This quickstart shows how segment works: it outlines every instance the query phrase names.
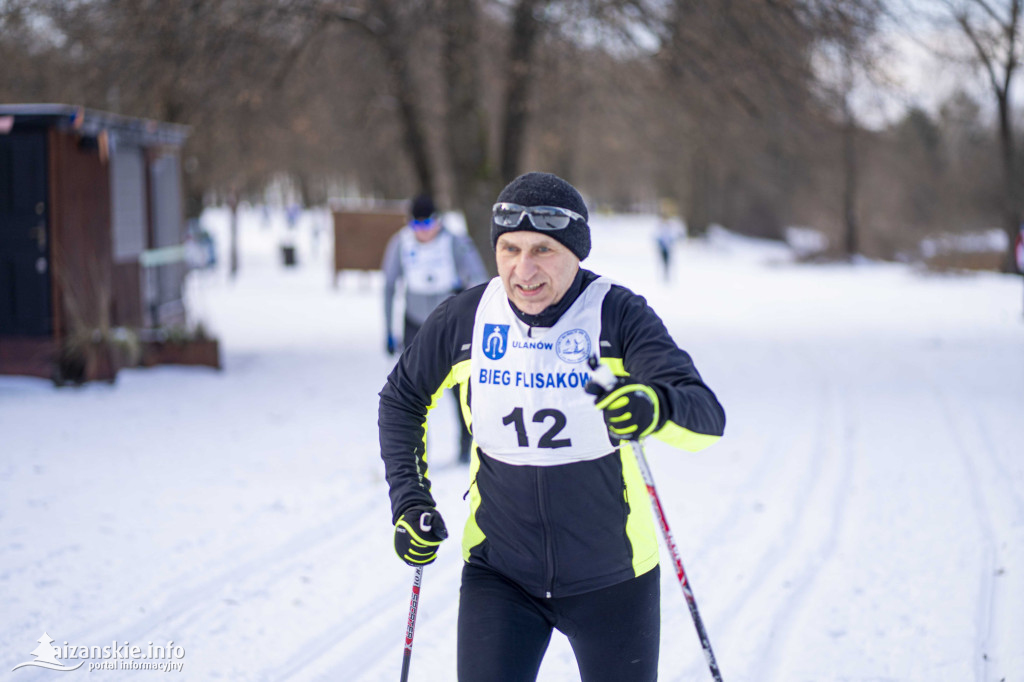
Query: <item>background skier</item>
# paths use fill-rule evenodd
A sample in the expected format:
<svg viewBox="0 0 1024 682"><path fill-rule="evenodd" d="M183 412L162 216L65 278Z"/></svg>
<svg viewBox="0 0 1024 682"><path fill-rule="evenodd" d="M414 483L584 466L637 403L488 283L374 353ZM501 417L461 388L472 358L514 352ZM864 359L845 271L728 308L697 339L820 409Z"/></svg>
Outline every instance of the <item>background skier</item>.
<svg viewBox="0 0 1024 682"><path fill-rule="evenodd" d="M404 315L402 345L407 347L431 312L444 300L453 294L485 281L487 274L478 252L468 237L453 234L446 229L431 197L421 194L410 203L410 222L388 241L382 265L385 278L384 302L386 350L390 356L400 349L393 331L393 313L397 282L402 279L404 285ZM459 418L460 439L457 458L463 463L468 463L471 438L463 422ZM454 387L455 400L459 404L458 387Z"/></svg>

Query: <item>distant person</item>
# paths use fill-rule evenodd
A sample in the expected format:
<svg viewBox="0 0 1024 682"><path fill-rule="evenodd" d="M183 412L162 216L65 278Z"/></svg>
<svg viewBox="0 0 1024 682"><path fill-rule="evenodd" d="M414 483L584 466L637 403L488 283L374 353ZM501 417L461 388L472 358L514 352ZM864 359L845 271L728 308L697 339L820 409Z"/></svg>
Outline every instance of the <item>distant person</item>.
<svg viewBox="0 0 1024 682"><path fill-rule="evenodd" d="M410 203L410 222L391 238L387 245L382 266L385 277L384 300L386 351L392 356L400 349L392 327L393 310L397 283L400 278L404 283L404 314L402 346L407 348L431 312L446 298L488 280L487 272L478 252L469 237L456 235L446 229L431 197L421 194ZM459 423L461 432L458 456L460 463L468 463L470 458L471 437L460 416ZM459 406L458 386L452 391Z"/></svg>
<svg viewBox="0 0 1024 682"><path fill-rule="evenodd" d="M661 213L659 219L656 235L656 242L662 264L663 276L666 282L670 279L670 275L672 250L675 243L681 235L679 228L668 215Z"/></svg>
<svg viewBox="0 0 1024 682"><path fill-rule="evenodd" d="M286 220L288 229L293 230L296 226L301 214L302 209L300 205L296 203L291 203L286 210Z"/></svg>
<svg viewBox="0 0 1024 682"><path fill-rule="evenodd" d="M1015 256L1017 268L1020 274L1024 274L1024 223L1020 226L1015 245Z"/></svg>
<svg viewBox="0 0 1024 682"><path fill-rule="evenodd" d="M1019 232L1015 244L1015 253L1018 270L1021 274L1024 274L1024 223L1019 227Z"/></svg>
<svg viewBox="0 0 1024 682"><path fill-rule="evenodd" d="M197 217L188 220L185 242L186 261L190 269L204 269L213 268L216 264L216 251L212 236Z"/></svg>

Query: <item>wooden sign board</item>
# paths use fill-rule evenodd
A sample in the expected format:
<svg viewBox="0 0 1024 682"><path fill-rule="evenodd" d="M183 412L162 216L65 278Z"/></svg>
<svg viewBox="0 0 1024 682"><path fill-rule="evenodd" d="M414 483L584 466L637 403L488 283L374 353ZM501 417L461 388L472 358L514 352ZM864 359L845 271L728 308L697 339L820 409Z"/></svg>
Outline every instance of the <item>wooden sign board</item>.
<svg viewBox="0 0 1024 682"><path fill-rule="evenodd" d="M399 211L333 211L334 237L334 274L346 269L371 270L380 270L387 241L407 223L406 213Z"/></svg>

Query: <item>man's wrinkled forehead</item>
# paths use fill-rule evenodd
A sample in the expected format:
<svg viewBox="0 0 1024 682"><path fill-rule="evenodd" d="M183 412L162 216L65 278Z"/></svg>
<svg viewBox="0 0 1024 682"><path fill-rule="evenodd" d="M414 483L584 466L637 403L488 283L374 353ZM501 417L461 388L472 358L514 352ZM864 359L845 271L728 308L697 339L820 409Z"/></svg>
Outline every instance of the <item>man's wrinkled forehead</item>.
<svg viewBox="0 0 1024 682"><path fill-rule="evenodd" d="M556 240L545 234L530 230L515 230L503 233L498 238L496 244L498 249L508 246L514 246L522 249L531 248L539 246L546 246L554 250L562 250L569 251L566 247Z"/></svg>

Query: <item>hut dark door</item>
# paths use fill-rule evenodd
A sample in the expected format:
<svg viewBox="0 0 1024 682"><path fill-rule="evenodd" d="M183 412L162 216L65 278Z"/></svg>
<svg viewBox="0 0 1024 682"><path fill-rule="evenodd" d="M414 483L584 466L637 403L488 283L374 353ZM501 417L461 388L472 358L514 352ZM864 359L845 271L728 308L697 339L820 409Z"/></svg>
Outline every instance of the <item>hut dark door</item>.
<svg viewBox="0 0 1024 682"><path fill-rule="evenodd" d="M51 292L48 233L46 136L44 132L17 132L0 136L0 335L42 336L52 333Z"/></svg>

